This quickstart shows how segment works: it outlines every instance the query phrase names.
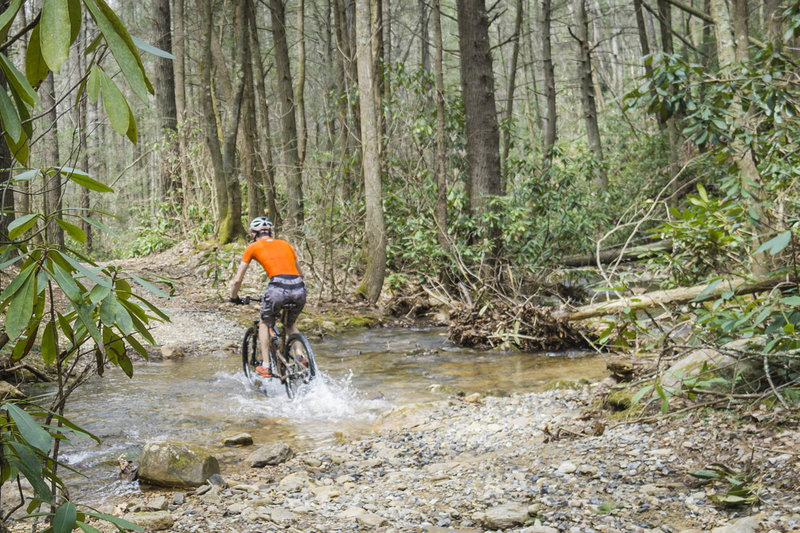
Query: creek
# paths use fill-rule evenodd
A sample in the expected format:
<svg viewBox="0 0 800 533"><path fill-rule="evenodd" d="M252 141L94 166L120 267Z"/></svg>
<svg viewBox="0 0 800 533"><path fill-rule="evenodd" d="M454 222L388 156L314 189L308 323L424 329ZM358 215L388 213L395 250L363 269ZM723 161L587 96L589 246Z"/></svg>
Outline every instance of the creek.
<svg viewBox="0 0 800 533"><path fill-rule="evenodd" d="M542 390L553 379L600 379L606 375L603 359L581 352L550 354L530 354L460 349L448 342L445 330L376 329L351 333L312 342L321 375L293 401L288 401L281 385L275 379L266 385L266 394L253 389L241 373L241 355L219 351L181 359L136 364L133 379L128 378L118 369L109 369L103 377L95 377L69 399L67 417L103 440L101 445L83 438L63 448L62 459L82 475L66 474L72 497L82 502L99 504L111 497L140 490L137 483L120 480L117 458L124 453L138 450L149 440L177 441L207 447L219 457L224 478L225 466L242 460L242 452L220 446L224 437L242 432L251 433L257 445L278 441L286 442L296 450L308 449L341 438L353 438L368 431L378 416L394 407L447 397L457 390L465 393L493 391L522 392Z"/></svg>

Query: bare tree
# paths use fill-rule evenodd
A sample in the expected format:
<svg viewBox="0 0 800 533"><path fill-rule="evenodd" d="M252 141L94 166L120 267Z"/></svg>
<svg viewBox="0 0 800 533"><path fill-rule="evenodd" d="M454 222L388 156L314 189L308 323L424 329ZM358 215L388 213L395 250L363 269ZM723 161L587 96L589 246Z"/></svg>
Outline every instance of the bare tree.
<svg viewBox="0 0 800 533"><path fill-rule="evenodd" d="M509 69L507 97L505 113L506 129L504 130L502 151L501 158L501 168L505 170L505 162L507 159L511 143L511 126L513 118L514 101L514 97L516 82L517 66L521 41L520 37L523 17L523 0L516 0L516 11L514 29L511 39L513 40L513 46L511 60Z"/></svg>
<svg viewBox="0 0 800 533"><path fill-rule="evenodd" d="M306 63L305 17L305 0L299 0L297 7L297 32L298 36L297 45L297 82L295 92L295 101L298 143L298 158L301 166L304 165L306 156L307 136L305 101Z"/></svg>
<svg viewBox="0 0 800 533"><path fill-rule="evenodd" d="M446 167L445 120L445 108L443 70L443 43L441 23L441 11L440 0L433 0L433 18L435 53L436 110L437 119L436 140L436 163L437 185L437 196L435 214L437 229L437 238L440 246L446 251L450 248L447 233L448 224L447 219L447 190Z"/></svg>
<svg viewBox="0 0 800 533"><path fill-rule="evenodd" d="M44 177L46 191L44 197L44 212L50 215L54 214L61 219L62 201L63 203L61 175L58 170L60 165L58 134L58 116L56 106L57 101L55 92L54 75L52 71L45 79L39 89L40 100L45 116L43 123L44 132L41 141L44 146L44 156L46 165L55 169L53 173ZM57 224L53 222L48 224L46 232L48 241L59 246L64 247L64 230Z"/></svg>
<svg viewBox="0 0 800 533"><path fill-rule="evenodd" d="M576 30L573 36L578 41L578 73L580 81L580 89L584 120L588 143L596 159L594 182L597 188L605 187L608 182L605 167L601 140L599 131L596 105L594 95L594 87L592 65L588 33L588 23L584 0L574 0L575 26Z"/></svg>
<svg viewBox="0 0 800 533"><path fill-rule="evenodd" d="M156 65L154 80L156 100L161 130L168 135L173 135L177 130L177 114L174 71L173 70L173 61L165 58L156 57L155 61ZM152 17L156 46L165 52L172 53L172 46L171 12L169 0L152 0ZM170 162L174 152L171 148L172 143L168 143L168 147L162 154L160 171L161 175L161 185L165 200L170 195L177 194L180 183L176 180Z"/></svg>
<svg viewBox="0 0 800 533"><path fill-rule="evenodd" d="M457 0L458 13L459 43L461 70L461 81L464 97L465 116L467 139L467 158L469 163L470 195L470 214L478 220L486 211L491 197L503 194L500 169L499 134L495 101L494 82L488 32L488 20L483 0Z"/></svg>
<svg viewBox="0 0 800 533"><path fill-rule="evenodd" d="M386 263L386 235L382 199L381 155L381 135L377 116L379 103L375 90L372 52L376 29L371 26L372 21L369 0L356 0L356 30L359 102L361 117L362 163L364 178L365 202L366 212L365 227L367 263L362 281L356 292L365 296L372 304L377 301L381 292L385 275Z"/></svg>
<svg viewBox="0 0 800 533"><path fill-rule="evenodd" d="M552 162L553 150L556 141L557 129L557 114L554 65L552 55L552 32L551 28L552 12L552 0L542 0L540 27L542 42L542 56L546 113L544 119L544 146L545 168L549 168Z"/></svg>
<svg viewBox="0 0 800 533"><path fill-rule="evenodd" d="M270 0L271 29L273 36L275 63L278 81L278 91L280 100L282 145L283 159L284 163L287 167L287 185L289 205L288 210L288 219L291 231L300 231L303 225L304 217L302 177L302 169L298 151L298 138L288 46L286 36L284 0Z"/></svg>

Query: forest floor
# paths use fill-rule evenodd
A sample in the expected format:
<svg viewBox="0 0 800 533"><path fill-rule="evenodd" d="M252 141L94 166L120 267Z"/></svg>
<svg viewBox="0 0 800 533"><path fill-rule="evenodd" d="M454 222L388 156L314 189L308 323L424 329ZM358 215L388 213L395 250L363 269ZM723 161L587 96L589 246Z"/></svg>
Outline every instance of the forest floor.
<svg viewBox="0 0 800 533"><path fill-rule="evenodd" d="M236 449L239 458L222 470L223 486L210 484L196 489L151 489L106 502L102 509L155 530L191 532L326 531L474 531L511 530L546 533L560 531L635 531L800 532L800 434L796 420L763 409L748 413L688 409L675 411L673 417L654 416L641 420L625 419L605 408L608 392L616 383L611 377L599 383L538 393L517 393L503 397L474 394L396 409L381 416L370 434L299 453L280 465L254 468L248 458L261 443ZM208 322L245 323L253 311L227 304L227 278L214 288L189 250L174 250L158 256L124 261L124 267L145 274L169 276L177 282L172 300L152 299L172 314L169 336L209 345L218 342L213 324L198 324L192 311L202 311ZM396 325L379 311L354 302L315 304L312 299L301 328L315 335L333 334L345 327ZM689 472L722 467L730 468L730 476L704 485ZM725 506L714 500L737 494L755 497L751 505ZM740 493L730 490L739 483Z"/></svg>

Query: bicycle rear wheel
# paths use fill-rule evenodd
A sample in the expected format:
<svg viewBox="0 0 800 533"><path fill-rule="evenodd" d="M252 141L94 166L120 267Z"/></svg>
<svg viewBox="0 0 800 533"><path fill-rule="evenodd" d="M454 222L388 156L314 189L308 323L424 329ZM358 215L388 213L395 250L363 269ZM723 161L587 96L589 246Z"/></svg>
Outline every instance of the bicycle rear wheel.
<svg viewBox="0 0 800 533"><path fill-rule="evenodd" d="M314 354L309 342L302 334L296 333L288 337L286 350L284 354L288 364L285 382L287 393L290 399L295 397L298 388L302 385L310 383L316 377L317 369Z"/></svg>
<svg viewBox="0 0 800 533"><path fill-rule="evenodd" d="M258 336L255 328L251 326L247 330L244 336L241 348L243 373L251 384L254 382L255 372L255 368L260 360L259 355L259 347Z"/></svg>

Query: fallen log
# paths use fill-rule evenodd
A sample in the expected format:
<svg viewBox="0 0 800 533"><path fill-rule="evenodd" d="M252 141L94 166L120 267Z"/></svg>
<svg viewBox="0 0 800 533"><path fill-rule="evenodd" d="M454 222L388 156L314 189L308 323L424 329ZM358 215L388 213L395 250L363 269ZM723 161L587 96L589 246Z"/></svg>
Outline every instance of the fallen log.
<svg viewBox="0 0 800 533"><path fill-rule="evenodd" d="M595 253L565 256L559 261L562 266L571 267L580 267L598 265L598 259L600 264L608 264L619 260L619 262L630 262L641 259L654 256L661 251L668 250L672 250L673 244L672 239L668 239L644 245L625 249L614 249L601 251L599 254Z"/></svg>
<svg viewBox="0 0 800 533"><path fill-rule="evenodd" d="M788 280L785 274L764 277L755 279L737 278L731 278L701 285L652 292L579 307L573 310L562 309L553 313L553 317L571 321L576 321L599 316L618 313L627 308L632 309L640 309L654 307L662 305L678 305L694 301L699 301L718 297L727 292L731 291L737 295L751 294L772 289L781 283ZM796 285L796 280L790 282Z"/></svg>

